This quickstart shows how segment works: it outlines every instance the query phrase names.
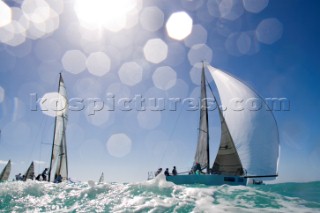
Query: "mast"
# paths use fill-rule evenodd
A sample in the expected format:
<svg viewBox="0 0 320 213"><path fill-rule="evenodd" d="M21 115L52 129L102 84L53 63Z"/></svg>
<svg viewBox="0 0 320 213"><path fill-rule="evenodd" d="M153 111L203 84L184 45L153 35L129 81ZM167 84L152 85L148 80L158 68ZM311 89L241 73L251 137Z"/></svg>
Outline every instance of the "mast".
<svg viewBox="0 0 320 213"><path fill-rule="evenodd" d="M201 63L203 64L202 71L202 80L201 80L203 85L202 85L204 92L203 97L200 98L202 99L201 102L205 101L205 115L207 134L207 147L206 151L207 157L207 172L209 175L210 171L210 163L209 140L209 135L208 118L208 114L207 101L207 97L205 79L204 66L204 62Z"/></svg>
<svg viewBox="0 0 320 213"><path fill-rule="evenodd" d="M208 118L207 99L205 79L204 66L204 62L202 62L202 67L201 86L201 90L200 111L200 115L199 128L198 141L196 153L195 158L195 162L199 163L201 166L201 168L207 168L207 173L209 173L210 167L209 145L209 141L208 122Z"/></svg>

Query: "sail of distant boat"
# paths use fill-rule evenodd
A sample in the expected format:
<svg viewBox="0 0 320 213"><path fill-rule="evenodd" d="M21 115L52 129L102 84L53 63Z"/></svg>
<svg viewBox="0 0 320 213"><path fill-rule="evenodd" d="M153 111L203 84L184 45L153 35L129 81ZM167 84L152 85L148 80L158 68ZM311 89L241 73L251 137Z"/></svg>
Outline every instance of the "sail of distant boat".
<svg viewBox="0 0 320 213"><path fill-rule="evenodd" d="M23 181L27 181L25 180L29 179L33 180L34 176L34 162L32 162L24 175L23 180Z"/></svg>
<svg viewBox="0 0 320 213"><path fill-rule="evenodd" d="M98 184L100 184L104 182L104 174L103 171L99 179Z"/></svg>
<svg viewBox="0 0 320 213"><path fill-rule="evenodd" d="M64 106L64 107L61 111L57 111L56 118L55 116L54 136L53 140L51 158L50 162L50 166L48 174L48 181L53 181L58 175L62 175L62 180L68 180L68 166L67 157L66 134L66 128L68 117L68 102L66 90L63 79L60 73L58 92L59 96L58 97L58 102Z"/></svg>
<svg viewBox="0 0 320 213"><path fill-rule="evenodd" d="M226 108L223 112L219 106L218 109L221 127L221 136L217 155L211 168L210 169L209 146L209 133L207 104L206 83L204 69L203 65L201 81L201 104L199 130L198 140L194 163L200 165L200 170L207 168L207 175L188 175L166 176L167 180L179 184L190 184L197 183L209 185L218 185L222 184L239 185L247 185L247 178L260 178L273 179L278 176L279 144L279 137L277 124L272 112L264 101L258 94L245 84L236 78L224 72L209 65L207 67L216 85L221 103ZM253 107L243 108L231 104L247 103L247 101L256 101L260 106L259 110ZM217 98L213 95L216 102Z"/></svg>
<svg viewBox="0 0 320 213"><path fill-rule="evenodd" d="M2 171L0 175L0 181L7 181L10 175L11 169L11 161L10 159Z"/></svg>

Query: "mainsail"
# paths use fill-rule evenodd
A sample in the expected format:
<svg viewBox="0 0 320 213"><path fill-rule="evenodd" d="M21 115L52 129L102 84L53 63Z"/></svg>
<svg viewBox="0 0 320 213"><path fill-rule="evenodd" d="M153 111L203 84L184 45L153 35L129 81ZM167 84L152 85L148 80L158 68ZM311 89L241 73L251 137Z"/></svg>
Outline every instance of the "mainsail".
<svg viewBox="0 0 320 213"><path fill-rule="evenodd" d="M25 174L24 175L23 181L27 181L25 180L29 179L33 180L34 176L34 162L32 162L29 167Z"/></svg>
<svg viewBox="0 0 320 213"><path fill-rule="evenodd" d="M54 180L56 176L61 175L63 180L66 180L68 177L67 151L66 142L66 127L68 116L67 117L68 109L68 105L66 89L64 83L64 82L62 77L60 73L59 83L58 94L59 92L58 98L58 102L63 108L60 112L58 110L55 118L54 137L53 141L51 159L50 164L48 181Z"/></svg>
<svg viewBox="0 0 320 213"><path fill-rule="evenodd" d="M7 181L9 177L11 170L11 161L10 159L2 171L0 175L0 181Z"/></svg>
<svg viewBox="0 0 320 213"><path fill-rule="evenodd" d="M271 111L259 95L246 85L239 80L224 72L208 65L208 68L212 76L217 87L222 105L228 109L223 111L223 119L225 123L222 122L222 138L227 138L226 141L232 141L235 146L230 148L230 153L234 152L234 148L238 153L242 167L248 177L252 176L267 177L273 177L277 176L278 161L279 155L279 136L276 122ZM227 145L221 144L216 162L219 162L219 159L225 150L220 149ZM251 104L256 104L261 106L260 108L255 107ZM233 160L235 163L236 159Z"/></svg>
<svg viewBox="0 0 320 213"><path fill-rule="evenodd" d="M210 160L209 155L209 142L208 123L207 100L206 91L205 76L204 71L204 67L202 68L201 87L201 102L200 100L201 106L200 115L199 130L197 148L195 156L195 163L199 163L202 169L207 167L207 172L209 173Z"/></svg>

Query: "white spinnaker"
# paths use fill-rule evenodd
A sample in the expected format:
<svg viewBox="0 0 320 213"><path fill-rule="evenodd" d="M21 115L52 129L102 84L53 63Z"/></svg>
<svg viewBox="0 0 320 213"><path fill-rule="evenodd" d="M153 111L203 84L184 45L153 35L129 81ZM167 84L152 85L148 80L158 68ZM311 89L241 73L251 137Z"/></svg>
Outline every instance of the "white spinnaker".
<svg viewBox="0 0 320 213"><path fill-rule="evenodd" d="M217 87L222 105L228 108L222 112L226 122L240 158L243 167L249 176L277 175L279 152L279 137L277 125L272 113L264 101L259 95L239 80L224 72L208 65L208 68L212 76ZM257 110L257 108L246 105L247 101L251 104L253 100L257 103L261 103L261 109Z"/></svg>

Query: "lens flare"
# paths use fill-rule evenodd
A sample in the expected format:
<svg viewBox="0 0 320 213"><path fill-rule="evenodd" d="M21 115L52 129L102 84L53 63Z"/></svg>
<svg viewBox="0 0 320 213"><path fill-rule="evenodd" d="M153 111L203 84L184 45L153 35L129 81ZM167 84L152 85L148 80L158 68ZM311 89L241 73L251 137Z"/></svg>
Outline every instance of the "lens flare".
<svg viewBox="0 0 320 213"><path fill-rule="evenodd" d="M166 24L166 28L169 36L174 39L178 40L182 40L188 36L191 33L192 29L193 21L191 17L185 12L176 12L178 13L173 13L169 18Z"/></svg>

